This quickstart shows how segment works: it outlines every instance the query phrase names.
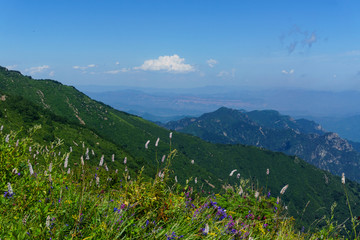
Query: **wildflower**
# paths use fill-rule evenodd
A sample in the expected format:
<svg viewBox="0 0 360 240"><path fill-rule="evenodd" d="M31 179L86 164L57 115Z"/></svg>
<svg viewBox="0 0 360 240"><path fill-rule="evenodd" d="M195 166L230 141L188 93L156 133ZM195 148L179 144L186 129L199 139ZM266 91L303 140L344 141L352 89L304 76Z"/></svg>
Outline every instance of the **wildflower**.
<svg viewBox="0 0 360 240"><path fill-rule="evenodd" d="M67 174L70 174L71 172L70 168L68 168Z"/></svg>
<svg viewBox="0 0 360 240"><path fill-rule="evenodd" d="M53 171L52 170L52 161L49 165L49 172Z"/></svg>
<svg viewBox="0 0 360 240"><path fill-rule="evenodd" d="M115 173L118 173L118 169L117 170L116 168Z"/></svg>
<svg viewBox="0 0 360 240"><path fill-rule="evenodd" d="M128 170L126 166L124 171L127 172Z"/></svg>
<svg viewBox="0 0 360 240"><path fill-rule="evenodd" d="M160 138L157 138L155 145L155 147L158 147L158 145Z"/></svg>
<svg viewBox="0 0 360 240"><path fill-rule="evenodd" d="M124 160L124 164L128 163L127 162L127 157L125 157Z"/></svg>
<svg viewBox="0 0 360 240"><path fill-rule="evenodd" d="M112 162L116 161L115 160L115 154L112 154Z"/></svg>
<svg viewBox="0 0 360 240"><path fill-rule="evenodd" d="M86 155L85 159L87 160L91 159L89 157L89 148L87 148L85 155Z"/></svg>
<svg viewBox="0 0 360 240"><path fill-rule="evenodd" d="M46 221L46 227L48 227L49 229L50 225L50 217L48 214Z"/></svg>
<svg viewBox="0 0 360 240"><path fill-rule="evenodd" d="M30 174L31 175L35 174L34 173L32 166L29 160L28 159L28 163Z"/></svg>
<svg viewBox="0 0 360 240"><path fill-rule="evenodd" d="M191 160L191 164L194 164L194 160Z"/></svg>
<svg viewBox="0 0 360 240"><path fill-rule="evenodd" d="M9 141L10 134L8 134L5 139L5 142L8 143Z"/></svg>
<svg viewBox="0 0 360 240"><path fill-rule="evenodd" d="M287 189L288 188L288 184L286 185L281 189L280 194L282 194L283 195Z"/></svg>
<svg viewBox="0 0 360 240"><path fill-rule="evenodd" d="M269 169L267 169L266 174L269 175Z"/></svg>
<svg viewBox="0 0 360 240"><path fill-rule="evenodd" d="M32 150L31 145L29 148L29 152L33 151Z"/></svg>
<svg viewBox="0 0 360 240"><path fill-rule="evenodd" d="M71 145L70 148L70 152L72 152L73 151Z"/></svg>
<svg viewBox="0 0 360 240"><path fill-rule="evenodd" d="M82 155L81 158L81 165L84 166L84 160Z"/></svg>
<svg viewBox="0 0 360 240"><path fill-rule="evenodd" d="M237 174L237 179L241 178L240 177L240 173Z"/></svg>
<svg viewBox="0 0 360 240"><path fill-rule="evenodd" d="M130 180L130 175L128 175L128 180Z"/></svg>
<svg viewBox="0 0 360 240"><path fill-rule="evenodd" d="M233 175L237 170L238 169L233 169L235 170L232 170L229 176L233 176Z"/></svg>
<svg viewBox="0 0 360 240"><path fill-rule="evenodd" d="M109 170L106 163L104 165L105 170L108 171L109 171Z"/></svg>
<svg viewBox="0 0 360 240"><path fill-rule="evenodd" d="M14 194L13 191L12 187L11 186L10 182L8 182L8 193L10 196L10 197Z"/></svg>
<svg viewBox="0 0 360 240"><path fill-rule="evenodd" d="M12 171L13 174L17 174L18 172L16 168L15 167Z"/></svg>
<svg viewBox="0 0 360 240"><path fill-rule="evenodd" d="M99 177L96 177L96 185L100 186L99 185L99 181L100 181Z"/></svg>
<svg viewBox="0 0 360 240"><path fill-rule="evenodd" d="M145 145L145 149L148 149L148 145L150 142L150 140L148 140Z"/></svg>
<svg viewBox="0 0 360 240"><path fill-rule="evenodd" d="M161 161L162 162L164 162L166 155L163 155Z"/></svg>
<svg viewBox="0 0 360 240"><path fill-rule="evenodd" d="M102 155L99 165L100 166L102 166L104 162L104 155Z"/></svg>
<svg viewBox="0 0 360 240"><path fill-rule="evenodd" d="M85 148L84 142L82 142L82 147Z"/></svg>
<svg viewBox="0 0 360 240"><path fill-rule="evenodd" d="M175 181L177 184L178 181L177 176L175 176Z"/></svg>
<svg viewBox="0 0 360 240"><path fill-rule="evenodd" d="M345 184L345 175L346 174L342 173L342 177L341 180L342 184Z"/></svg>
<svg viewBox="0 0 360 240"><path fill-rule="evenodd" d="M169 133L169 138L172 139L172 132Z"/></svg>
<svg viewBox="0 0 360 240"><path fill-rule="evenodd" d="M65 158L64 167L65 168L67 168L68 164L69 153L68 153Z"/></svg>
<svg viewBox="0 0 360 240"><path fill-rule="evenodd" d="M203 234L206 235L209 233L209 226L206 222L205 227L203 230Z"/></svg>
<svg viewBox="0 0 360 240"><path fill-rule="evenodd" d="M241 186L239 188L240 192L239 190L239 195L242 195L243 194L243 190Z"/></svg>
<svg viewBox="0 0 360 240"><path fill-rule="evenodd" d="M0 131L4 130L3 129L3 124L0 128Z"/></svg>
<svg viewBox="0 0 360 240"><path fill-rule="evenodd" d="M93 156L95 156L94 150L91 150Z"/></svg>
<svg viewBox="0 0 360 240"><path fill-rule="evenodd" d="M52 178L50 173L49 176L49 182L52 182Z"/></svg>
<svg viewBox="0 0 360 240"><path fill-rule="evenodd" d="M19 139L17 139L16 143L16 147L18 147L19 143Z"/></svg>
<svg viewBox="0 0 360 240"><path fill-rule="evenodd" d="M254 195L256 199L257 198L259 197L259 192L257 190Z"/></svg>
<svg viewBox="0 0 360 240"><path fill-rule="evenodd" d="M195 184L197 184L197 176L195 179Z"/></svg>
<svg viewBox="0 0 360 240"><path fill-rule="evenodd" d="M25 215L23 219L22 218L22 222L25 226L26 224L26 222L29 215Z"/></svg>
<svg viewBox="0 0 360 240"><path fill-rule="evenodd" d="M78 145L74 140L73 142L77 147Z"/></svg>

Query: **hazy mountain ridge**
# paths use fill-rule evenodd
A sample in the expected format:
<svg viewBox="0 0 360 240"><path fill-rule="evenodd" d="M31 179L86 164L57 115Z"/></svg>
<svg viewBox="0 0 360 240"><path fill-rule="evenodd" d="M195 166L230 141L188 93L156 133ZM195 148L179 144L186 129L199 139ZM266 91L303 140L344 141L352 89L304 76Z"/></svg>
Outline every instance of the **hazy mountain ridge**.
<svg viewBox="0 0 360 240"><path fill-rule="evenodd" d="M324 127L330 131L336 132L342 137L352 141L359 142L360 142L360 115L354 115L350 116L330 117L309 117L315 121L320 122Z"/></svg>
<svg viewBox="0 0 360 240"><path fill-rule="evenodd" d="M289 155L295 155L322 169L330 171L335 174L340 175L343 171L350 178L359 182L360 178L359 172L360 170L360 155L347 140L340 138L338 134L330 132L326 132L318 123L304 119L296 120L288 116L281 115L276 111L271 110L246 112L222 107L215 112L204 114L197 118L187 118L177 121L170 122L164 125L167 129L174 129L181 132L192 134L210 142L230 144L240 144L251 145L275 151L279 151Z"/></svg>
<svg viewBox="0 0 360 240"><path fill-rule="evenodd" d="M291 216L300 216L298 209L303 209L307 202L310 201L307 211L302 219L309 224L315 219L323 216L329 210L332 203L336 201L343 206L336 209L336 216L340 219L347 218L345 198L342 189L340 178L329 173L318 169L300 159L264 150L254 147L247 147L240 145L233 145L211 144L189 135L174 132L171 147L178 149L178 154L172 164L172 168L182 184L190 177L198 177L198 184L211 189L208 182L216 186L215 191L221 191L221 185L227 182L233 183L237 180L228 176L231 170L236 169L244 177L255 179L261 186L266 184L276 196L280 190L287 183L290 187L283 199L287 203ZM149 166L149 175L156 174L157 160L154 155L169 152L169 131L139 117L126 113L118 111L102 103L95 101L73 88L51 80L35 80L4 68L0 68L0 96L5 100L1 102L2 112L1 123L8 123L14 119L7 119L5 112L10 111L7 100L17 96L22 96L28 103L22 104L24 113L33 105L62 118L85 129L95 129L98 136L121 150L121 156L127 153L131 154L135 171L138 166ZM360 210L357 205L360 200L360 185L354 182L349 181L349 195L355 214L359 214ZM47 130L54 134L53 121L45 121L41 122ZM100 143L100 148L110 154L112 153L110 149ZM66 131L61 131L56 137L62 138L66 136ZM270 180L267 182L266 168L271 170ZM16 113L18 120L21 126L23 114ZM149 149L144 149L144 143L150 139ZM155 148L154 144L158 137L160 137L159 147ZM93 142L95 140L79 139L86 142ZM14 106L12 111L16 112L18 107ZM194 165L190 162L194 158ZM34 121L30 118L30 124Z"/></svg>
<svg viewBox="0 0 360 240"><path fill-rule="evenodd" d="M356 103L360 102L360 92L356 91L330 91L287 89L255 89L232 86L234 87L213 86L191 89L150 89L125 87L109 89L109 88L79 86L86 94L92 97L123 111L130 111L145 112L162 117L178 116L181 115L198 116L207 112L214 111L223 106L236 109L244 109L248 111L258 110L273 109L287 115L296 116L303 116L307 119L319 119L328 116L332 118L355 115L360 113L360 106Z"/></svg>

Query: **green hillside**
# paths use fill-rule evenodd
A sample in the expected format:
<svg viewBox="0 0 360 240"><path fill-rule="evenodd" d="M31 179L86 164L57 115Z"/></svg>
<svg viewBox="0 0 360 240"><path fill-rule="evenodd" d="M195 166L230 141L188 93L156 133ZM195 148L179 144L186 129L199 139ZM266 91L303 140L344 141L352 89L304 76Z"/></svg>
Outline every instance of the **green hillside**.
<svg viewBox="0 0 360 240"><path fill-rule="evenodd" d="M297 158L242 145L233 145L211 144L196 137L174 132L170 146L169 131L139 117L118 111L108 106L93 100L72 87L66 86L51 80L34 80L17 72L0 68L0 96L4 100L0 102L1 115L1 124L14 130L38 123L42 124L42 129L36 138L40 143L44 139L52 140L57 138L64 139L65 148L75 147L73 141L77 142L79 155L74 159L78 160L82 151L80 142L83 141L95 149L96 154L106 154L105 159L110 160L113 153L121 159L128 155L134 171L145 165L146 176L154 176L158 163L162 155L169 153L169 149L177 149L178 153L172 162L172 169L171 180L176 176L183 185L186 179L197 178L197 188L218 193L223 191L221 186L238 181L236 176L229 177L230 172L235 168L242 177L252 179L252 184L261 188L264 194L269 190L274 197L278 196L281 189L284 185L289 184L289 188L283 198L284 203L288 206L289 213L297 219L299 225L308 225L316 219L329 214L331 205L336 201L338 206L335 210L335 215L340 222L348 217L348 210L340 179ZM360 200L360 186L354 182L348 181L349 197L354 214L360 215L360 210L357 204ZM160 137L159 147L154 147L155 140ZM149 149L145 149L144 145L150 139ZM94 159L94 164L98 164L100 156ZM270 169L270 176L266 175L266 169ZM304 215L303 210L310 200Z"/></svg>

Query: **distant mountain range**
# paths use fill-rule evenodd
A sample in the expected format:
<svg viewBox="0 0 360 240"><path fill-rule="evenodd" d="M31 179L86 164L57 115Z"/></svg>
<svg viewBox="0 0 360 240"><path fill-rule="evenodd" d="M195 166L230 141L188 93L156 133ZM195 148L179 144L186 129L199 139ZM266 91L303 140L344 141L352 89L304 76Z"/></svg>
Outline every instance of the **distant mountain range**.
<svg viewBox="0 0 360 240"><path fill-rule="evenodd" d="M360 142L360 113L359 115L343 116L335 117L337 116L329 117L313 117L309 116L309 119L311 119L320 123L326 129L337 133L342 137L353 141Z"/></svg>
<svg viewBox="0 0 360 240"><path fill-rule="evenodd" d="M281 89L273 90L269 89L263 90L245 89L237 87L223 87L219 86L190 89L151 89L119 87L105 88L100 86L94 87L78 86L88 95L93 98L103 102L119 110L129 112L154 122L164 122L178 120L186 116L199 116L204 113L211 112L221 107L226 107L236 109L244 109L247 111L273 109L282 113L299 118L311 119L321 124L327 131L336 132L342 137L352 141L356 141L360 142L360 126L358 123L360 120L360 92L353 91L339 92L307 90Z"/></svg>
<svg viewBox="0 0 360 240"><path fill-rule="evenodd" d="M196 137L174 131L170 142L169 135L170 131L151 122L125 112L119 111L107 105L92 99L73 87L64 85L56 81L50 80L35 80L30 77L24 76L19 72L0 67L0 125L4 126L3 131L18 131L22 129L19 135L27 133L27 129L41 123L42 127L36 134L35 140L40 142L60 139L64 141L62 151L68 151L71 146L74 153L68 161L79 161L80 155L84 154L86 150L81 143L94 149L95 154L90 156L89 163L97 165L100 159L100 154L104 154L106 163L111 167L124 169L123 158L128 157L128 166L132 176L145 165L144 177L153 177L157 172L160 156L169 154L169 149L177 149L177 153L171 164L171 176L173 180L175 175L181 184L185 184L186 180L197 177L197 185L192 180L191 185L198 190L221 192L225 184L238 184L239 180L235 177L230 177L229 173L234 169L241 173L241 177L249 179L260 186L268 186L274 197L278 195L282 187L289 183L289 188L282 199L288 206L290 215L299 218L299 224L307 225L327 214L331 206L335 201L339 204L335 211L336 220L343 221L348 217L346 200L340 178L328 172L317 168L298 158L254 147L237 144L231 145L209 143ZM360 201L360 184L350 180L347 183L349 197L354 214L360 215L360 209L357 205ZM299 131L314 131L312 125L303 124ZM114 163L110 160L113 153L117 156ZM160 138L159 146L155 148L155 141ZM149 139L150 143L147 150L144 146ZM266 175L266 169L270 169L270 176ZM302 211L309 201L306 212ZM322 129L316 129L320 134Z"/></svg>
<svg viewBox="0 0 360 240"><path fill-rule="evenodd" d="M242 110L236 110L223 107L213 112L204 114L199 117L185 118L181 120L169 122L163 126L167 128L197 136L207 141L215 143L232 144L240 144L256 146L274 151L282 152L288 155L293 155L303 159L312 164L322 169L327 170L335 174L340 175L344 171L349 178L360 182L360 153L356 150L359 145L355 143L356 149L347 140L340 138L338 134L330 132L326 132L318 123L304 119L300 119L296 120L288 116L282 115L278 112L269 110L247 112Z"/></svg>

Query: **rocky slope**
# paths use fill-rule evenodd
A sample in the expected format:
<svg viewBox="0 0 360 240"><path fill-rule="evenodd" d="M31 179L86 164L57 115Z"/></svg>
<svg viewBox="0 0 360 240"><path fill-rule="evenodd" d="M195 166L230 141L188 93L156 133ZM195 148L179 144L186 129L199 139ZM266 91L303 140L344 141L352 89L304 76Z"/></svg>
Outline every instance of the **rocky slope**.
<svg viewBox="0 0 360 240"><path fill-rule="evenodd" d="M296 120L272 110L247 112L239 110L230 109L223 107L214 112L205 114L197 118L187 118L177 121L170 122L165 125L166 128L198 136L207 141L217 143L251 145L275 151L283 152L288 155L294 155L322 169L327 170L335 174L340 175L343 171L353 180L360 181L360 155L347 140L340 138L338 134L324 131L318 123L304 119Z"/></svg>

